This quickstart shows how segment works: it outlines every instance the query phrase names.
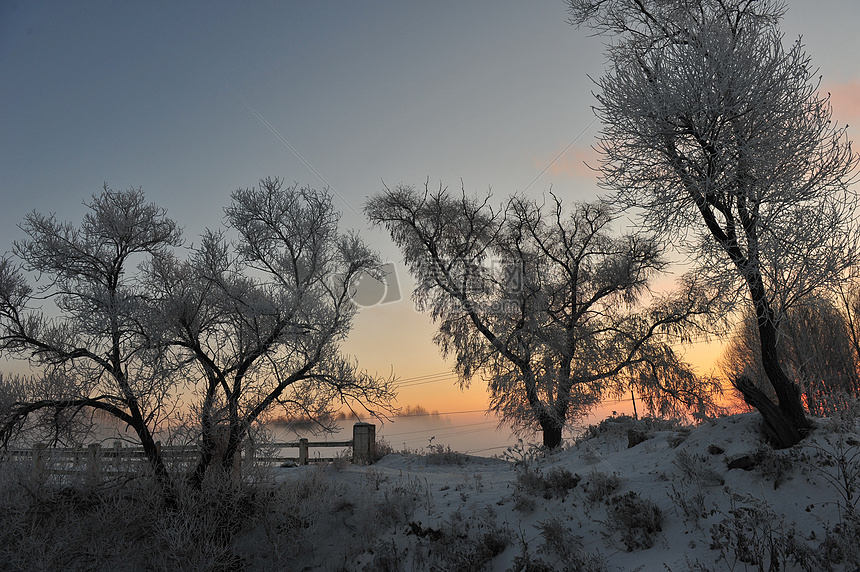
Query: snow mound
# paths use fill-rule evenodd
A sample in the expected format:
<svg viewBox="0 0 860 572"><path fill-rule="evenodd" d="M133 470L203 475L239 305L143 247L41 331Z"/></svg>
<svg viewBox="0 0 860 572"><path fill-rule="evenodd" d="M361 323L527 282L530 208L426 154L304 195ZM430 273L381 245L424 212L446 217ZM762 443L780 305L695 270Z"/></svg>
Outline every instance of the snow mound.
<svg viewBox="0 0 860 572"><path fill-rule="evenodd" d="M694 429L661 421L612 418L592 427L580 441L550 455L527 449L509 452L510 461L454 454L440 455L390 454L371 466L283 469L278 479L287 482L322 470L342 506L318 535L323 540L309 555L309 565L344 570L700 570L751 569L808 570L857 570L860 552L855 539L860 530L855 510L860 482L860 438L855 425L836 431L838 423L818 419L813 433L793 449L774 450L763 441L758 414L743 414L709 420Z"/></svg>

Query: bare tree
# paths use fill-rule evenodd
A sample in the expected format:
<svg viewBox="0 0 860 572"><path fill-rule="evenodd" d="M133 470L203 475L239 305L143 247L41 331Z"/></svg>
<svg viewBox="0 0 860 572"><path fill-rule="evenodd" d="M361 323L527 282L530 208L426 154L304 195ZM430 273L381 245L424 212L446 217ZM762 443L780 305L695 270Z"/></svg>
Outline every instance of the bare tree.
<svg viewBox="0 0 860 572"><path fill-rule="evenodd" d="M35 212L28 215L21 227L29 239L15 243L13 252L19 263L7 256L0 260L0 349L8 355L27 359L46 373L31 378L17 394L20 398L3 413L0 435L6 443L14 428L33 415L50 410L53 416L72 416L99 409L126 424L135 432L157 477L165 479L167 472L153 437L153 429L163 422L173 396L174 380L162 367L158 351L153 351L146 292L140 287L133 262L159 258L181 241L178 228L161 207L146 203L142 190L113 191L106 186L85 205L90 209L78 227ZM29 284L24 272L35 273L41 284L35 288ZM53 300L53 306L42 305Z"/></svg>
<svg viewBox="0 0 860 572"><path fill-rule="evenodd" d="M845 320L856 362L860 367L860 280L857 272L858 268L852 268L853 271L844 282L838 284L836 291L836 304Z"/></svg>
<svg viewBox="0 0 860 572"><path fill-rule="evenodd" d="M799 41L786 50L777 25L786 8L780 0L568 0L572 21L613 37L607 52L612 68L596 82L597 112L604 125L600 140L602 185L614 191L616 204L636 209L643 227L686 249L697 272L752 302L757 320L763 368L778 400L778 407L751 383L739 384L746 400L762 412L768 433L778 446L789 446L799 441L809 428L799 388L782 369L777 350L781 319L787 309L811 293L831 287L857 258L857 227L854 223L855 196L849 189L858 161L844 130L833 125L828 98L818 94L814 70Z"/></svg>
<svg viewBox="0 0 860 572"><path fill-rule="evenodd" d="M197 405L201 417L203 452L192 479L199 485L212 461L218 424L229 426L224 467L230 469L236 452L254 424L276 406L286 416L304 415L315 419L324 430L333 406L363 407L371 416L389 412L393 394L393 380L367 374L338 349L350 330L357 307L351 298L351 282L362 273L374 273L379 265L378 257L354 234L341 234L338 230L339 217L328 193L283 184L280 179L262 179L259 187L234 191L231 205L225 209L228 228L238 236L232 243L221 233L207 232L189 262L162 259L150 268L150 280L161 293L162 314L168 335L162 343L182 350L182 354L201 376L200 400Z"/></svg>
<svg viewBox="0 0 860 572"><path fill-rule="evenodd" d="M709 308L697 285L689 282L685 291L674 297L657 299L648 311L637 311L635 303L648 292L649 280L666 266L653 241L631 235L614 237L608 232L612 220L605 205L580 203L568 214L556 196L548 207L515 195L504 208L494 209L488 201L453 195L443 188L436 192L400 186L370 198L364 210L372 222L387 227L417 282L413 297L419 308L429 312L439 326L435 341L446 355L454 355L461 386L479 372L488 379L492 408L517 429L541 429L546 447L558 447L567 420L584 415L605 396L636 389L653 409L665 408L672 398L688 407L705 406L707 391L666 343L670 336L680 334Z"/></svg>

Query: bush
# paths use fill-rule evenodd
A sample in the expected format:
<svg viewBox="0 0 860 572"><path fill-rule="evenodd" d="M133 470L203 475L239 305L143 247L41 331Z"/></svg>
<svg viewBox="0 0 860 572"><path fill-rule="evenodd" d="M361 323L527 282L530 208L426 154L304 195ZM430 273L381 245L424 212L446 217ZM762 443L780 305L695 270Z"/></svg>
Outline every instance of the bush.
<svg viewBox="0 0 860 572"><path fill-rule="evenodd" d="M839 504L842 512L855 513L858 509L858 502L860 502L860 442L855 435L840 433L834 443L832 439L825 439L827 446L816 446L813 467L837 492L840 497Z"/></svg>
<svg viewBox="0 0 860 572"><path fill-rule="evenodd" d="M790 561L802 570L812 572L829 568L797 533L794 527L785 525L785 517L772 510L768 504L750 495L744 497L734 494L731 499L731 508L726 518L711 527L711 549L720 551L719 560L724 560L730 569L734 569L738 562L756 566L758 570L783 570Z"/></svg>
<svg viewBox="0 0 860 572"><path fill-rule="evenodd" d="M692 432L693 428L692 426L679 426L673 430L671 434L667 438L667 444L672 448L676 448L686 440Z"/></svg>
<svg viewBox="0 0 860 572"><path fill-rule="evenodd" d="M845 570L860 570L860 548L857 541L860 536L860 513L851 511L832 527L825 526L825 538L820 547L821 555L827 562L835 564L845 563Z"/></svg>
<svg viewBox="0 0 860 572"><path fill-rule="evenodd" d="M717 486L725 484L722 475L707 466L707 459L699 455L691 454L685 450L681 450L676 453L673 463L691 483L698 485L711 486Z"/></svg>
<svg viewBox="0 0 860 572"><path fill-rule="evenodd" d="M701 528L700 520L714 513L715 509L713 509L709 512L705 505L705 495L701 490L697 490L690 495L688 490L683 487L679 490L672 484L672 494L669 495L674 504L683 516L684 523L693 523L697 529Z"/></svg>
<svg viewBox="0 0 860 572"><path fill-rule="evenodd" d="M468 456L452 450L450 446L444 446L440 444L432 445L432 444L427 447L425 455L428 463L436 465L456 465L460 466L465 465L468 460Z"/></svg>
<svg viewBox="0 0 860 572"><path fill-rule="evenodd" d="M593 471L583 488L585 492L585 499L588 505L593 506L609 497L617 491L622 482L622 478L615 474L609 475L605 473L597 471Z"/></svg>
<svg viewBox="0 0 860 572"><path fill-rule="evenodd" d="M657 534L661 532L664 519L661 510L652 501L640 497L636 492L631 491L623 495L616 496L610 499L607 514L606 529L603 536L612 539L619 534L627 552L635 550L651 548L654 544Z"/></svg>
<svg viewBox="0 0 860 572"><path fill-rule="evenodd" d="M470 572L481 569L507 548L511 542L510 533L497 524L495 514L490 506L471 510L470 516L465 517L459 509L444 523L442 529L444 533L441 539L437 542L439 555L443 565L440 569L457 572Z"/></svg>
<svg viewBox="0 0 860 572"><path fill-rule="evenodd" d="M378 526L384 527L406 523L412 518L422 502L430 503L430 497L431 493L428 487L416 478L387 488L383 492L383 500L372 509L378 520Z"/></svg>
<svg viewBox="0 0 860 572"><path fill-rule="evenodd" d="M239 570L245 568L272 570L291 568L297 555L303 554L314 538L318 521L327 517L335 495L318 472L282 485L235 484L207 477L203 490L195 490L182 481L174 482L168 495L150 479L141 478L95 489L70 486L42 486L33 490L10 479L4 479L0 486L0 567L11 570Z"/></svg>
<svg viewBox="0 0 860 572"><path fill-rule="evenodd" d="M405 566L403 553L411 553L412 565L410 569L421 570L440 570L458 572L470 572L482 569L509 546L511 539L509 531L497 524L495 513L490 506L479 507L473 506L466 517L460 508L436 528L423 526L420 522L409 521L407 532L408 541L407 548L397 546L396 542L382 541L378 542L374 551L374 559L364 570L402 570Z"/></svg>
<svg viewBox="0 0 860 572"><path fill-rule="evenodd" d="M578 474L574 474L562 467L555 467L550 469L545 476L539 468L534 469L524 466L517 471L516 488L518 492L533 495L540 495L547 499L558 497L564 500L570 490L576 487L581 479Z"/></svg>
<svg viewBox="0 0 860 572"><path fill-rule="evenodd" d="M545 554L557 557L562 570L566 572L604 572L608 569L605 560L598 555L587 554L583 550L582 539L574 534L557 518L553 517L539 524L538 528L544 540L539 551Z"/></svg>

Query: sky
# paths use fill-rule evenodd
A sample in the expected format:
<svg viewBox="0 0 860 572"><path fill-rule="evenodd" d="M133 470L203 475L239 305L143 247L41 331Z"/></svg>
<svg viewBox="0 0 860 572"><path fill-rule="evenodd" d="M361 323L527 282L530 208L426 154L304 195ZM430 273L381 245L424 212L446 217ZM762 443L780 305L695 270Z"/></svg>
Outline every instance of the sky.
<svg viewBox="0 0 860 572"><path fill-rule="evenodd" d="M551 189L568 202L594 200L599 192L596 175L584 165L600 128L592 111L592 82L605 68L602 40L566 23L567 15L562 1L306 2L74 1L0 0L0 253L24 236L16 226L28 212L56 213L59 219L80 222L86 201L106 183L113 189L140 188L183 227L189 244L206 228L218 228L231 193L269 176L333 191L343 229L355 229L393 266L401 297L390 289L387 303L364 308L345 347L365 369L402 378L400 405L416 404L446 412L486 408L487 394L480 379L462 393L431 339L435 328L428 317L415 311L409 297L411 285L400 255L383 230L371 228L360 213L367 197L396 184L448 186L502 197L519 191L537 197ZM789 42L801 35L822 77L822 89L830 92L838 122L860 125L860 66L855 37L860 11L858 0L791 0L782 28ZM712 368L718 345L690 347L689 358L705 373Z"/></svg>

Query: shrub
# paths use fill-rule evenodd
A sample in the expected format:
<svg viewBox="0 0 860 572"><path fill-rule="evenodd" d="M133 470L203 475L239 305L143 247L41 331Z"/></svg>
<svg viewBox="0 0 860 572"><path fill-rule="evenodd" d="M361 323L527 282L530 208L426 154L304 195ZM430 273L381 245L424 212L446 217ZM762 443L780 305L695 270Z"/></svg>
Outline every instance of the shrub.
<svg viewBox="0 0 860 572"><path fill-rule="evenodd" d="M689 433L691 430L677 419L665 419L654 417L644 417L637 419L627 415L613 415L601 421L596 425L590 425L576 438L576 445L598 437L603 437L607 442L618 441L629 436L630 432L640 434L649 439L652 433L658 431L677 431Z"/></svg>
<svg viewBox="0 0 860 572"><path fill-rule="evenodd" d="M681 450L676 453L673 464L680 469L682 473L689 481L698 485L713 486L724 485L724 478L719 473L707 466L707 459L699 455L691 454L685 450Z"/></svg>
<svg viewBox="0 0 860 572"><path fill-rule="evenodd" d="M835 564L845 563L845 570L860 570L860 548L857 541L860 536L860 513L853 511L843 516L833 527L825 526L825 538L820 547L821 555L827 562Z"/></svg>
<svg viewBox="0 0 860 572"><path fill-rule="evenodd" d="M750 495L743 497L735 494L731 498L731 508L725 519L711 526L711 549L720 551L719 560L724 560L730 569L734 569L738 562L756 566L758 570L783 570L790 561L808 572L828 569L826 565L796 532L793 525L787 526L783 515L778 514L765 502Z"/></svg>
<svg viewBox="0 0 860 572"><path fill-rule="evenodd" d="M417 478L408 480L391 487L387 487L383 492L383 499L374 508L374 512L378 521L378 525L384 527L394 525L403 524L411 520L422 501L429 505L431 501L431 490Z"/></svg>
<svg viewBox="0 0 860 572"><path fill-rule="evenodd" d="M856 512L860 501L860 441L853 435L840 433L835 443L830 439L826 439L827 446L816 446L813 467L836 490L840 497L839 504L842 511L852 513Z"/></svg>
<svg viewBox="0 0 860 572"><path fill-rule="evenodd" d="M544 447L532 444L526 445L522 439L518 439L516 444L508 447L502 455L503 459L517 466L528 466L533 464L546 457L551 452Z"/></svg>
<svg viewBox="0 0 860 572"><path fill-rule="evenodd" d="M473 510L471 516L465 517L459 509L443 524L444 535L438 542L440 558L443 564L441 569L457 572L470 572L481 569L507 548L511 542L510 532L497 524L494 511L488 506Z"/></svg>
<svg viewBox="0 0 860 572"><path fill-rule="evenodd" d="M182 481L173 482L169 495L151 480L143 478L92 488L44 485L36 489L31 489L5 478L0 487L0 568L14 570L234 570L246 568L261 570L289 569L313 541L320 519L327 518L336 495L319 471L280 485L236 484L208 476L201 490L196 490Z"/></svg>
<svg viewBox="0 0 860 572"><path fill-rule="evenodd" d="M692 432L692 426L679 426L673 430L671 434L667 438L667 442L671 448L676 448L686 440Z"/></svg>
<svg viewBox="0 0 860 572"><path fill-rule="evenodd" d="M524 514L528 514L532 512L536 509L536 502L533 497L516 490L513 495L514 503L514 510L515 510Z"/></svg>
<svg viewBox="0 0 860 572"><path fill-rule="evenodd" d="M373 463L377 462L386 456L395 452L394 448L390 444L385 438L380 438L376 440L374 451L374 455L372 459Z"/></svg>
<svg viewBox="0 0 860 572"><path fill-rule="evenodd" d="M801 460L800 453L795 449L776 451L769 444L764 444L755 453L753 457L754 468L768 481L772 481L774 490L779 488L794 469L797 463Z"/></svg>
<svg viewBox="0 0 860 572"><path fill-rule="evenodd" d="M410 522L407 534L409 538L409 551L412 555L413 563L412 569L425 570L441 570L459 572L469 572L483 569L486 565L507 548L511 540L510 532L496 523L496 515L490 506L479 507L473 506L467 517L460 508L436 528L423 526L420 522ZM398 566L403 562L388 555L391 550L384 550L374 559L373 570L382 569L382 565L393 562ZM396 566L387 569L400 570ZM396 547L391 543L392 548L396 551Z"/></svg>
<svg viewBox="0 0 860 572"><path fill-rule="evenodd" d="M616 492L622 483L622 478L615 474L610 475L599 471L593 471L590 476L588 482L584 485L585 497L586 502L591 506L603 501Z"/></svg>
<svg viewBox="0 0 860 572"><path fill-rule="evenodd" d="M631 491L623 495L616 496L610 499L607 511L606 529L604 533L605 538L613 539L618 534L627 551L650 548L654 545L657 534L661 532L664 519L661 510L652 501L640 497L636 492Z"/></svg>
<svg viewBox="0 0 860 572"><path fill-rule="evenodd" d="M440 444L432 445L432 444L427 447L425 455L428 463L436 465L456 465L460 466L465 465L468 460L468 456L452 450L450 446L444 446Z"/></svg>
<svg viewBox="0 0 860 572"><path fill-rule="evenodd" d="M538 550L545 554L557 557L565 572L604 572L608 569L605 560L598 555L587 554L583 550L582 539L574 534L555 516L537 525L544 542Z"/></svg>
<svg viewBox="0 0 860 572"><path fill-rule="evenodd" d="M558 497L564 500L570 490L576 487L581 478L578 474L574 474L562 467L553 467L544 475L539 468L534 469L524 466L517 471L516 486L518 492L533 495L540 495L547 499Z"/></svg>
<svg viewBox="0 0 860 572"><path fill-rule="evenodd" d="M709 512L705 505L705 496L701 490L697 490L690 495L688 490L682 487L680 491L672 484L672 494L669 495L677 510L680 510L685 523L693 523L696 528L700 528L700 520L712 514L713 510Z"/></svg>

